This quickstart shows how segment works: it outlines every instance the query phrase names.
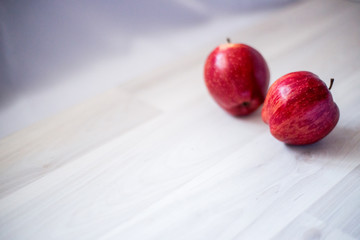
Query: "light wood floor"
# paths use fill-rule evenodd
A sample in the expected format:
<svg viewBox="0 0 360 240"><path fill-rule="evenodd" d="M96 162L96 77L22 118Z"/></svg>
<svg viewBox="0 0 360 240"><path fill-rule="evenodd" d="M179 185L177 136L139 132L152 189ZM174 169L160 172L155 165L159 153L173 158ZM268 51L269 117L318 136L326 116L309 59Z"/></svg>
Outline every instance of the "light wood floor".
<svg viewBox="0 0 360 240"><path fill-rule="evenodd" d="M327 82L332 76L336 80L331 92L341 112L340 121L331 134L317 144L301 147L289 147L274 139L261 119L260 110L245 118L233 118L218 107L208 94L203 81L203 63L214 46L205 46L192 55L163 67L50 118L0 140L0 239L165 239L252 239L312 239L347 240L360 239L360 3L343 0L298 1L283 8L267 11L268 17L253 25L230 34L234 42L244 42L257 48L268 61L271 73L271 82L291 71L306 70L314 72Z"/></svg>

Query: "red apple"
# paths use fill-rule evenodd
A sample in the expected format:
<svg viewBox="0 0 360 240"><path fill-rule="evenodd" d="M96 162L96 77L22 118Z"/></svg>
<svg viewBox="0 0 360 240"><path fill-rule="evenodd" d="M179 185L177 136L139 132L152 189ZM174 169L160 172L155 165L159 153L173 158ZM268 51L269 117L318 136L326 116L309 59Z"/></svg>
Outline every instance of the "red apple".
<svg viewBox="0 0 360 240"><path fill-rule="evenodd" d="M211 52L206 61L204 69L204 76L206 85L211 95L220 106L229 113L235 116L247 115L256 110L264 101L269 84L269 71L266 62L259 52L250 46L243 44L232 44L228 39L228 43L219 46Z"/></svg>
<svg viewBox="0 0 360 240"><path fill-rule="evenodd" d="M267 94L262 111L262 120L269 125L271 134L279 140L292 145L302 145L314 143L320 140L330 133L336 125L339 119L339 110L333 99L330 90L334 79L332 79L329 89L323 81L316 75L310 72L302 71L287 74L274 82L271 86Z"/></svg>

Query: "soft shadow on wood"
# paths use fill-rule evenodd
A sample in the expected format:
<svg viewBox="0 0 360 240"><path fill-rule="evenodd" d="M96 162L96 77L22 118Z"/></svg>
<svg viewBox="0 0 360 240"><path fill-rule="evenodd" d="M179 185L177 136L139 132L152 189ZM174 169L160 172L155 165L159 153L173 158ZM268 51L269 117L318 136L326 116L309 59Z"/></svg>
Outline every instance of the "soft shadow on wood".
<svg viewBox="0 0 360 240"><path fill-rule="evenodd" d="M233 118L235 118L241 122L247 122L253 124L263 124L265 127L266 125L263 121L261 116L261 112L262 106L260 106L256 111L250 114L245 116L235 117Z"/></svg>
<svg viewBox="0 0 360 240"><path fill-rule="evenodd" d="M286 145L287 149L288 149L299 154L298 159L308 159L311 155L311 159L312 158L320 156L328 156L332 159L337 159L340 161L349 158L359 157L360 143L360 130L359 132L360 127L348 128L350 127L337 126L330 134L323 139L316 143L309 145L300 146Z"/></svg>

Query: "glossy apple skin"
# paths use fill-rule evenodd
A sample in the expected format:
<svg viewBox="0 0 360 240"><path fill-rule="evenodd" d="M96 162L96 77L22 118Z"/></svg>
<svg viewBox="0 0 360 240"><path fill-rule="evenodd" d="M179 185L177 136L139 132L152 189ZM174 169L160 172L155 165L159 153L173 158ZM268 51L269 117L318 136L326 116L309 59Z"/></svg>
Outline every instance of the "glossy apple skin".
<svg viewBox="0 0 360 240"><path fill-rule="evenodd" d="M240 116L247 115L255 111L264 101L269 84L269 70L266 62L259 52L253 48L244 44L239 44L227 43L219 46L211 52L206 61L204 69L204 76L206 85L211 95L220 106L229 113L234 116Z"/></svg>
<svg viewBox="0 0 360 240"><path fill-rule="evenodd" d="M262 120L269 125L271 134L276 138L281 141L291 145L304 145L314 143L322 139L332 131L338 122L340 114L338 106L334 102L331 93L325 83L316 75L310 72L302 71L287 74L274 82L271 86L267 94L262 111Z"/></svg>

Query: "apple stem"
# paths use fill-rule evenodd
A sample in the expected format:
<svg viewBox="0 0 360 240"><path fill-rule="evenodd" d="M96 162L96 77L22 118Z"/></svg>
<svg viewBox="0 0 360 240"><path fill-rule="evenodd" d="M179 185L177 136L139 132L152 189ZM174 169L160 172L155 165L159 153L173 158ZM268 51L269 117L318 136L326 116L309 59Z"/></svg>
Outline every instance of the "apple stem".
<svg viewBox="0 0 360 240"><path fill-rule="evenodd" d="M331 90L332 87L334 82L334 78L332 78L331 77L330 82L329 90Z"/></svg>
<svg viewBox="0 0 360 240"><path fill-rule="evenodd" d="M226 38L227 43L231 44L229 43L231 43L230 38Z"/></svg>

